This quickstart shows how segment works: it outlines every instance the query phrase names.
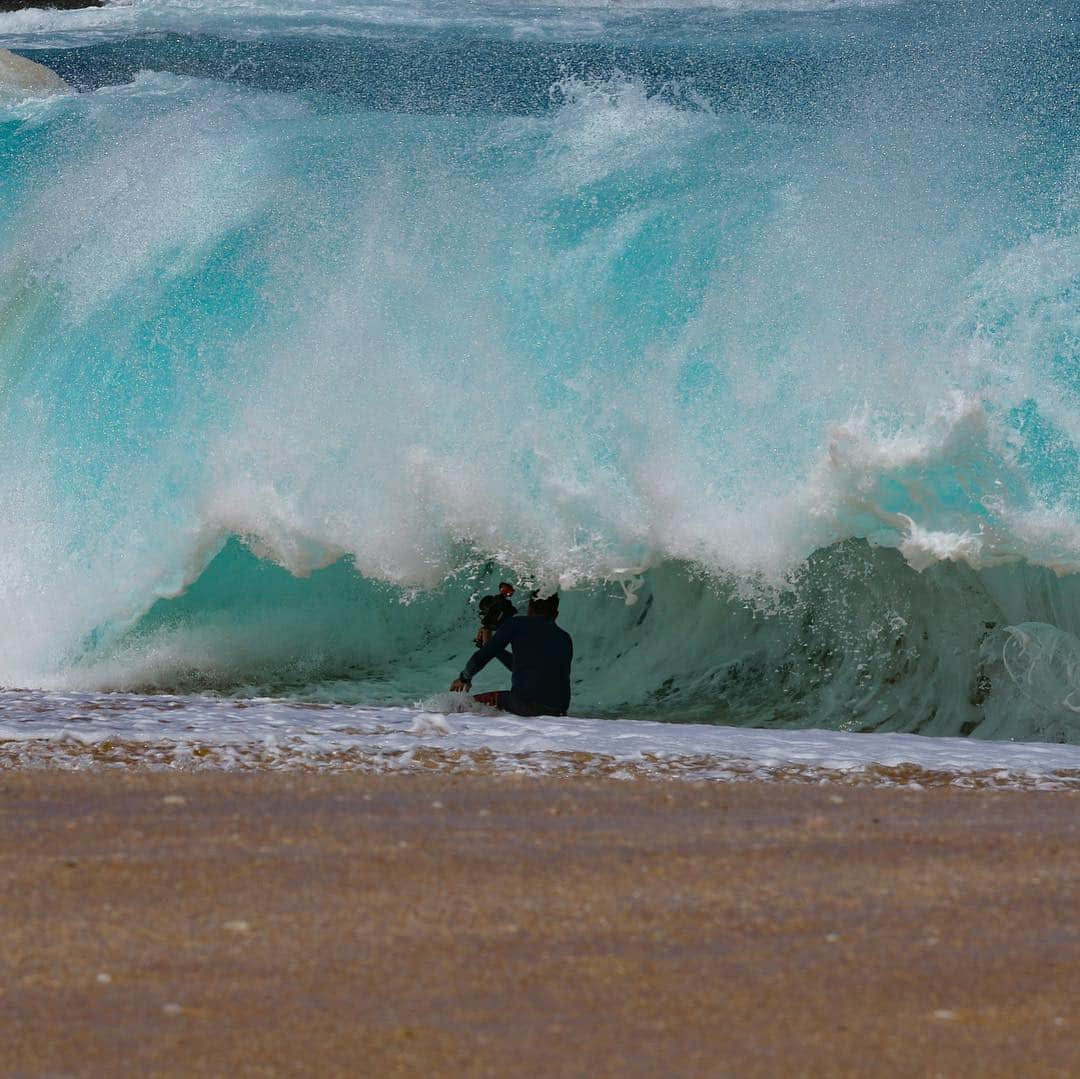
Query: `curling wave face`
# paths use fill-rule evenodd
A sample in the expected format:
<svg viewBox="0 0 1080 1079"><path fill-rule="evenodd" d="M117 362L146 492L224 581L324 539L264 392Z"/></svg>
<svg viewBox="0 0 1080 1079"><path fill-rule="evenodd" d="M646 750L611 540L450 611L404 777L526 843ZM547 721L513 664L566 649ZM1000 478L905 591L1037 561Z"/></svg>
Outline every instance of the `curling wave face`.
<svg viewBox="0 0 1080 1079"><path fill-rule="evenodd" d="M1062 2L1029 19L1018 5L986 3L974 21L936 5L634 5L618 16L605 6L478 5L467 20L442 5L417 5L403 27L361 4L274 13L255 4L226 25L194 3L139 3L92 12L0 17L0 44L30 49L82 93L0 104L0 467L7 511L0 525L0 684L260 690L393 703L424 695L460 662L468 598L503 572L569 590L563 616L579 641L577 703L585 710L768 724L1077 740L1075 573L1080 568L1077 103L1070 93L1077 13Z"/></svg>

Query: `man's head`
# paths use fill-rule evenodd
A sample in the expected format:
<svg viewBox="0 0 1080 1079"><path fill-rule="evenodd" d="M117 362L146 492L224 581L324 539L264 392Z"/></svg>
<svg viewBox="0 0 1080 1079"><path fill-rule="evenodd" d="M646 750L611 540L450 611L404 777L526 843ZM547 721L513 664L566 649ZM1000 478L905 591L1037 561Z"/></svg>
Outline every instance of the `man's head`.
<svg viewBox="0 0 1080 1079"><path fill-rule="evenodd" d="M531 592L528 609L529 617L540 617L555 620L559 612L559 593L555 593L542 599L538 590Z"/></svg>

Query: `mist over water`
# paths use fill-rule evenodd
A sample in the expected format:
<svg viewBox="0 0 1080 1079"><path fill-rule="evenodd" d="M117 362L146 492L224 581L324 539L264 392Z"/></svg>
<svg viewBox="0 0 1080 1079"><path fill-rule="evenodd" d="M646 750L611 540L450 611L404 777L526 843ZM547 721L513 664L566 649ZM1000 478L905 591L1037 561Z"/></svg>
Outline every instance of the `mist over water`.
<svg viewBox="0 0 1080 1079"><path fill-rule="evenodd" d="M563 588L563 621L577 641L575 712L725 722L1080 742L1080 362L1077 14L1069 3L574 5L208 5L140 1L86 12L0 14L0 43L50 65L80 92L41 99L0 96L0 592L0 684L23 686L195 690L401 705L438 692L460 668L475 626L471 599L504 576Z"/></svg>

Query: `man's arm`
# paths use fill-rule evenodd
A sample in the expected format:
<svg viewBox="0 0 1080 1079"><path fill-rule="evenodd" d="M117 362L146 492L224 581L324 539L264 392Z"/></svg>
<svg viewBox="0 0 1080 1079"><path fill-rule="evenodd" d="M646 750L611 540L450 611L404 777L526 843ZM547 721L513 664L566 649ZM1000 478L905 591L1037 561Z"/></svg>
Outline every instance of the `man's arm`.
<svg viewBox="0 0 1080 1079"><path fill-rule="evenodd" d="M501 655L512 641L516 630L516 624L509 618L499 628L485 645L475 651L451 687L452 691L467 690L471 684L472 678L494 658L498 657L506 665L506 661Z"/></svg>

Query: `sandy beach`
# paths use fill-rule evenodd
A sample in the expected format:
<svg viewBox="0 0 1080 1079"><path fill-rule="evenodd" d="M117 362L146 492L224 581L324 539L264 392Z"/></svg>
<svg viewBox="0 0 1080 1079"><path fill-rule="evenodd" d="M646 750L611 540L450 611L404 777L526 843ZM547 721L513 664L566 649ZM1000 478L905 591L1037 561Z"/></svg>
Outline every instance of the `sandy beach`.
<svg viewBox="0 0 1080 1079"><path fill-rule="evenodd" d="M0 0L0 670L0 1079L383 1077L1080 1079L1080 96L1080 0L903 3L881 0L299 0Z"/></svg>
<svg viewBox="0 0 1080 1079"><path fill-rule="evenodd" d="M6 1075L947 1075L1071 1075L1079 1069L1080 936L1075 909L1080 866L1080 802L1075 794L881 790L779 783L706 784L466 777L21 772L0 775L0 900L4 914L0 1031Z"/></svg>

